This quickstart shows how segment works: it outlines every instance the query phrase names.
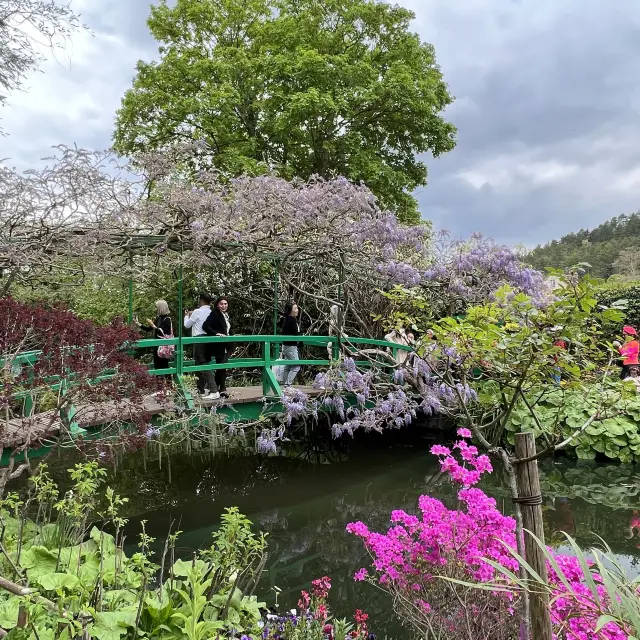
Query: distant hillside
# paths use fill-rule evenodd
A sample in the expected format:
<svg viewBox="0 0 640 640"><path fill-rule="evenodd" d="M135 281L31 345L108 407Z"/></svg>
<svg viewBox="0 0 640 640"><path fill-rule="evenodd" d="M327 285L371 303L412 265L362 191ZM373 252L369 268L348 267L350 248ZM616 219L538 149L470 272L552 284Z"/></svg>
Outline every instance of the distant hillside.
<svg viewBox="0 0 640 640"><path fill-rule="evenodd" d="M543 246L539 246L528 254L528 260L535 268L542 269L546 267L565 268L584 262L588 263L592 266L591 273L597 277L606 278L616 273L632 278L640 278L640 212L615 217L592 230L584 230L566 235L559 240L555 240Z"/></svg>

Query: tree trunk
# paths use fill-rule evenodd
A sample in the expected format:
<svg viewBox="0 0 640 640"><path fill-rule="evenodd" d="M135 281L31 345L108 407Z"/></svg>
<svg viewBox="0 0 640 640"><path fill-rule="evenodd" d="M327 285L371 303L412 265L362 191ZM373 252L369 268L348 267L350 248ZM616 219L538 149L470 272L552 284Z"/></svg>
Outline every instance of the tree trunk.
<svg viewBox="0 0 640 640"><path fill-rule="evenodd" d="M548 583L546 559L542 548L528 532L532 533L544 544L544 535L541 492L537 460L516 464L516 470L519 494L518 502L522 512L523 523L525 530L525 556L528 563L547 585ZM552 630L549 606L549 596L547 591L543 587L530 594L532 639L537 640L552 640ZM515 449L517 458L525 459L536 455L535 439L531 432L515 434Z"/></svg>

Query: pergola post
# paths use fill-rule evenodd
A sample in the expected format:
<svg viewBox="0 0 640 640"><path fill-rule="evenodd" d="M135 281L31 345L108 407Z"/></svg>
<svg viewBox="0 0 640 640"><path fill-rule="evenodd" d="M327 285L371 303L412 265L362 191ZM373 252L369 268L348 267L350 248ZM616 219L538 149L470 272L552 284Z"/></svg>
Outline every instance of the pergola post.
<svg viewBox="0 0 640 640"><path fill-rule="evenodd" d="M183 267L181 262L178 269L178 308L177 319L178 329L177 333L178 341L176 352L176 374L180 380L182 377L184 354L182 339L183 337Z"/></svg>
<svg viewBox="0 0 640 640"><path fill-rule="evenodd" d="M133 254L130 250L129 255L129 261L128 259L129 267L128 292L128 323L130 326L133 322Z"/></svg>
<svg viewBox="0 0 640 640"><path fill-rule="evenodd" d="M338 311L338 317L337 340L333 347L333 356L334 360L339 360L342 349L342 336L343 320L344 312L343 314L344 305L342 301L343 295L344 267L343 257L340 253L340 259L339 278L337 295Z"/></svg>
<svg viewBox="0 0 640 640"><path fill-rule="evenodd" d="M274 288L273 311L273 335L277 335L278 315L278 295L279 273L279 261L276 259L274 263Z"/></svg>
<svg viewBox="0 0 640 640"><path fill-rule="evenodd" d="M279 261L277 258L274 262L274 269L273 314L273 335L277 335L278 331L278 296L279 274ZM274 347L273 343L269 343L267 346L269 353L269 357L277 357L277 349L272 354L271 351Z"/></svg>

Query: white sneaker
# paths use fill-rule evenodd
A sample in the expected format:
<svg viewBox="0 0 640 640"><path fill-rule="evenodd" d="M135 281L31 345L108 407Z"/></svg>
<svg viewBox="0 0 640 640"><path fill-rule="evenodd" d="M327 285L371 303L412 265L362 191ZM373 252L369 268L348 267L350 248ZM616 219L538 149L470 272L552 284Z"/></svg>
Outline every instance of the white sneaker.
<svg viewBox="0 0 640 640"><path fill-rule="evenodd" d="M209 400L215 400L220 398L220 393L218 392L212 392L202 398Z"/></svg>

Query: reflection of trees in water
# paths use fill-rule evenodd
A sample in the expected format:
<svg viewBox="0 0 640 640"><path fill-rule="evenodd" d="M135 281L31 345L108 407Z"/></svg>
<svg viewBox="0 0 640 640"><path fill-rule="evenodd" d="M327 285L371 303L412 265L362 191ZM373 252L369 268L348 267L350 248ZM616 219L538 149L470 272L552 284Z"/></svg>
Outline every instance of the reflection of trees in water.
<svg viewBox="0 0 640 640"><path fill-rule="evenodd" d="M108 475L105 483L114 488L115 492L129 499L123 510L123 517L131 517L159 509L178 509L187 499L214 497L224 494L249 495L255 488L281 483L285 474L299 473L305 465L292 459L264 458L241 456L236 457L212 456L206 453L172 455L168 461L165 457L160 465L157 459L146 458L141 451L128 455L119 461L117 468L107 467ZM77 461L66 455L63 460L53 460L49 463L52 476L64 490L69 483L67 470Z"/></svg>
<svg viewBox="0 0 640 640"><path fill-rule="evenodd" d="M292 529L289 512L268 511L258 518L260 525L269 532L269 559L262 584L264 592L275 585L282 589L281 602L286 606L295 606L301 589L307 588L311 579L327 574L333 578L332 601L337 616L350 616L355 608L365 608L372 617L372 626L382 638L386 632L392 637L404 637L400 621L396 618L390 597L367 584L357 583L352 579L355 571L370 564L371 560L361 541L345 533L346 524L360 519L374 530L385 531L389 526L391 512L396 509L417 513L417 498L425 489L425 480L410 481L405 489L389 491L375 496L368 494L362 498L349 499L344 496L336 496L323 508L322 519L310 512L307 523Z"/></svg>
<svg viewBox="0 0 640 640"><path fill-rule="evenodd" d="M640 540L637 532L632 540L629 535L634 511L640 511L640 473L632 465L606 465L576 462L571 460L558 460L542 462L540 470L546 540L557 546L566 542L563 531L576 538L582 547L601 545L598 536L604 539L615 553L634 556L640 561ZM486 492L496 497L504 497L506 508L510 510L509 492L494 473L482 485Z"/></svg>
<svg viewBox="0 0 640 640"><path fill-rule="evenodd" d="M543 492L552 495L561 495L568 498L578 498L594 505L601 505L614 509L640 509L640 475L632 465L571 465L566 464L547 465L541 477Z"/></svg>

